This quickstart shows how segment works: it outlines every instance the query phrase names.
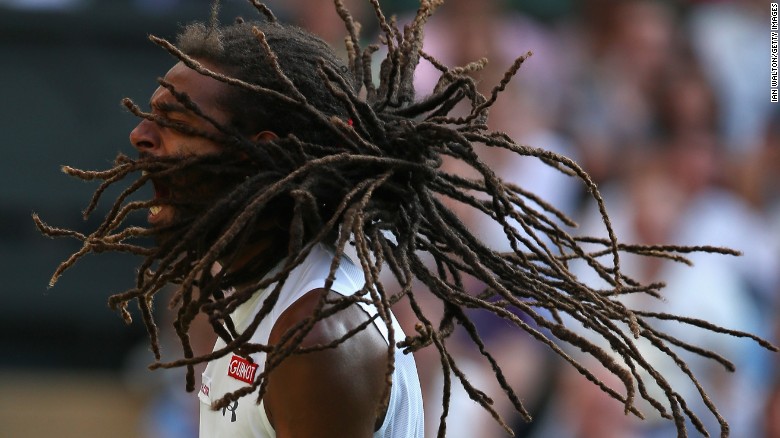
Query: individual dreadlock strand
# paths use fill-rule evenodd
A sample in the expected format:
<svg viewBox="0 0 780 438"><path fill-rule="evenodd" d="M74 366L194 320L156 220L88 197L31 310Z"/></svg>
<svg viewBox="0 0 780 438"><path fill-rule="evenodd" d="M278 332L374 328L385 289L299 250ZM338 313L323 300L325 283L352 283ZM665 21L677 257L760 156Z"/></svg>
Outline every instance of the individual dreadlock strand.
<svg viewBox="0 0 780 438"><path fill-rule="evenodd" d="M37 213L32 213L32 218L36 226L41 233L51 238L64 236L73 237L81 241L85 241L87 236L77 231L53 227L47 224L42 221Z"/></svg>
<svg viewBox="0 0 780 438"><path fill-rule="evenodd" d="M421 49L419 53L421 57L429 62L441 73L446 73L451 70L432 55Z"/></svg>
<svg viewBox="0 0 780 438"><path fill-rule="evenodd" d="M438 6L442 4L443 0L422 0L416 15L411 25L406 26L404 30L404 37L400 49L403 55L399 73L399 85L395 92L394 100L398 102L400 106L405 106L414 101L414 73L420 60L420 50L423 44L423 27Z"/></svg>
<svg viewBox="0 0 780 438"><path fill-rule="evenodd" d="M699 432L705 437L709 438L710 436L703 423L687 404L683 397L676 393L675 399L677 400L686 416L689 419L696 429ZM678 432L678 436L687 436L687 428L681 432ZM728 436L728 430L726 430L724 435L722 435L722 438Z"/></svg>
<svg viewBox="0 0 780 438"><path fill-rule="evenodd" d="M664 343L662 339L655 335L655 331L646 330L643 334L653 345L672 359L694 385L699 393L699 395L707 408L720 424L722 436L727 436L729 426L696 377L690 369L687 364L679 355L675 353ZM702 356L713 358L717 355L702 349L697 348L694 350L704 350ZM706 433L703 426L699 429L698 425L699 432ZM729 371L733 371L734 366L732 364L730 368L726 367ZM674 345L678 345L678 342L670 342ZM696 352L688 348L684 347L686 350Z"/></svg>
<svg viewBox="0 0 780 438"><path fill-rule="evenodd" d="M307 101L306 97L302 94L285 73L283 73L278 61L278 57L268 44L265 34L257 26L253 26L252 31L264 52L279 80L281 80L287 89L293 96L296 101L301 104L305 104Z"/></svg>
<svg viewBox="0 0 780 438"><path fill-rule="evenodd" d="M87 254L92 250L92 246L87 239L81 249L74 253L70 256L58 266L50 278L48 286L51 288L56 284L63 272L71 267L78 260Z"/></svg>
<svg viewBox="0 0 780 438"><path fill-rule="evenodd" d="M142 237L148 237L152 236L157 232L154 229L135 226L126 228L120 232L112 235L106 235L103 239L104 242L109 243L116 243L121 242L129 238Z"/></svg>
<svg viewBox="0 0 780 438"><path fill-rule="evenodd" d="M642 245L620 244L621 251L630 251L657 252L661 253L665 252L686 254L691 253L715 253L724 255L741 256L743 252L730 248L717 246L703 245L689 246L667 245ZM608 245L608 241L602 238L587 236L578 236L577 241L585 243L591 243L604 245Z"/></svg>
<svg viewBox="0 0 780 438"><path fill-rule="evenodd" d="M442 411L439 422L437 438L445 438L446 434L446 419L449 413L450 400L451 396L451 388L452 384L450 363L444 353L444 347L436 334L433 332L430 338L432 342L439 351L440 359L444 381L443 383L442 406Z"/></svg>
<svg viewBox="0 0 780 438"><path fill-rule="evenodd" d="M455 360L447 350L445 353L446 357L450 364L453 374L455 374L471 399L477 402L482 408L486 410L499 426L501 426L508 435L514 437L514 433L511 428L497 411L492 407L493 401L489 396L477 388L473 386L464 373L456 364Z"/></svg>
<svg viewBox="0 0 780 438"><path fill-rule="evenodd" d="M362 59L359 51L355 46L352 40L349 36L344 36L344 44L348 59L348 63L353 67L349 70L355 73L352 85L356 92L360 93L363 85L362 76L363 76L362 69Z"/></svg>
<svg viewBox="0 0 780 438"><path fill-rule="evenodd" d="M386 18L382 10L378 0L369 0L369 1L373 8L379 24L380 29L383 31L389 51L395 51L393 43L394 31L393 27L391 27Z"/></svg>
<svg viewBox="0 0 780 438"><path fill-rule="evenodd" d="M93 241L93 247L92 252L99 253L108 251L130 253L130 254L146 256L153 254L153 250L142 246L122 243L109 243L105 242L101 239Z"/></svg>
<svg viewBox="0 0 780 438"><path fill-rule="evenodd" d="M185 359L190 359L195 356L189 338L189 334L183 331L181 327L174 320L174 325L183 350L183 355ZM185 388L188 393L194 391L195 385L194 368L193 364L185 364L186 373L185 380Z"/></svg>
<svg viewBox="0 0 780 438"><path fill-rule="evenodd" d="M685 324L705 329L716 333L720 333L740 338L749 338L764 348L770 351L776 352L780 351L778 347L763 339L753 334L741 331L728 329L701 319L670 314L637 310L635 313L643 317L655 318L655 319L676 321Z"/></svg>
<svg viewBox="0 0 780 438"><path fill-rule="evenodd" d="M261 2L258 0L250 0L254 7L265 17L268 22L273 23L277 23L278 21L276 17L271 10L266 4Z"/></svg>
<svg viewBox="0 0 780 438"><path fill-rule="evenodd" d="M122 173L129 167L129 163L125 163L104 171L87 171L64 165L60 168L62 172L70 176L76 177L85 181L90 181L96 179L105 179L117 174Z"/></svg>
<svg viewBox="0 0 780 438"><path fill-rule="evenodd" d="M356 92L359 92L362 82L362 61L359 55L361 52L359 36L360 28L360 24L356 22L349 11L345 6L342 0L334 0L335 10L345 25L347 32L345 39L349 60L348 64L354 73L355 79L353 86Z"/></svg>
<svg viewBox="0 0 780 438"><path fill-rule="evenodd" d="M375 44L371 44L366 47L362 53L360 61L362 65L361 69L363 73L362 75L357 77L362 79L362 85L366 90L366 102L372 102L376 100L377 90L372 77L372 57L375 52L379 50L379 45ZM360 87L356 87L359 92Z"/></svg>
<svg viewBox="0 0 780 438"><path fill-rule="evenodd" d="M675 262L684 264L688 266L693 266L693 262L689 259L680 255L657 250L650 249L637 245L629 245L619 244L619 249L624 252L630 253L643 256L659 258L669 260ZM607 248L602 250L589 252L587 254L588 258L592 259L596 259L603 256L609 255L613 252L611 248ZM580 258L579 254L574 253L574 254L566 255L561 257L569 260L573 259ZM616 291L616 293L620 293L620 291Z"/></svg>
<svg viewBox="0 0 780 438"><path fill-rule="evenodd" d="M152 301L152 296L149 295L144 297L138 297L137 301L143 320L144 324L147 329L147 333L150 339L150 344L155 360L161 360L161 354L159 342L159 331L153 317L151 309Z"/></svg>
<svg viewBox="0 0 780 438"><path fill-rule="evenodd" d="M214 37L219 38L219 22L220 0L212 0L210 13L209 20L209 35Z"/></svg>
<svg viewBox="0 0 780 438"><path fill-rule="evenodd" d="M132 317L130 313L127 309L127 304L129 303L123 303L119 310L122 318L125 323L125 324L130 325L132 322Z"/></svg>
<svg viewBox="0 0 780 438"><path fill-rule="evenodd" d="M488 63L488 59L484 57L478 60L469 62L465 65L446 69L446 72L440 76L434 89L434 93L438 91L449 83L460 78L469 78L473 83L477 81L470 75L484 69Z"/></svg>
<svg viewBox="0 0 780 438"><path fill-rule="evenodd" d="M466 315L461 308L455 309L458 322L464 327L471 338L477 346L481 354L488 360L500 386L516 410L521 416L523 420L530 423L532 421L532 417L507 381L501 368L496 360L488 351L484 343L481 339L474 324Z"/></svg>
<svg viewBox="0 0 780 438"><path fill-rule="evenodd" d="M511 67L507 70L497 86L492 89L490 94L490 98L472 110L471 114L468 115L464 121L467 123L473 120L486 120L487 114L485 113L483 119L482 113L495 103L499 94L504 91L511 80L517 73L519 69L528 57L532 55L532 51L528 51L525 55L516 58Z"/></svg>
<svg viewBox="0 0 780 438"><path fill-rule="evenodd" d="M388 52L385 58L380 64L380 76L388 79L381 81L376 93L376 102L373 104L379 112L383 112L387 106L393 107L391 98L395 94L395 90L398 86L400 82L398 69L400 54L398 49L391 49L388 44Z"/></svg>
<svg viewBox="0 0 780 438"><path fill-rule="evenodd" d="M657 348L668 356L673 359L678 368L686 375L696 388L704 404L717 420L721 428L721 436L724 437L728 436L728 425L695 376L688 367L687 363L656 337L652 333L648 332L645 337ZM695 414L686 409L687 414L694 424L698 431L707 436L709 435L701 422ZM685 407L687 403L681 396L677 395L677 399L681 406Z"/></svg>

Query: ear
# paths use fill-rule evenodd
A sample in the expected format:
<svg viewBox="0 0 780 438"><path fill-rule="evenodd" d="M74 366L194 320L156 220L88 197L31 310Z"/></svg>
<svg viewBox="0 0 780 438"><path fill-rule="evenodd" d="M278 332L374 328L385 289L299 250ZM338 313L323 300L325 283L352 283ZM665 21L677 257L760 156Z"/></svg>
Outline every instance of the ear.
<svg viewBox="0 0 780 438"><path fill-rule="evenodd" d="M273 140L278 139L278 135L271 131L261 131L250 138L255 142L258 143L268 142Z"/></svg>

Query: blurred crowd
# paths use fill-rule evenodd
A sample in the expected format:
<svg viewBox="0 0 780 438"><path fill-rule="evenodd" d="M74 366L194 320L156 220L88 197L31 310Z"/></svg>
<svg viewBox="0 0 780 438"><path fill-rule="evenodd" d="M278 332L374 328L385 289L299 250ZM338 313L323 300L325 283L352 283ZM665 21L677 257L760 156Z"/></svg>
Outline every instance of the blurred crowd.
<svg viewBox="0 0 780 438"><path fill-rule="evenodd" d="M503 1L448 0L427 28L425 50L447 65L462 65L486 56L491 62L478 76L482 92L487 95L514 59L530 49L533 53L491 113L490 128L507 133L519 143L552 150L577 160L599 185L619 240L642 244L722 245L743 251L741 258L694 254L694 268L658 259L623 257L622 267L629 275L644 282L666 281L663 302L638 296L626 301L632 307L692 316L735 329L751 331L777 342L780 256L780 190L775 188L780 172L780 107L769 100L769 3L761 0L668 2L652 0L582 0L569 15L542 21ZM534 341L500 325L484 334L535 419L530 425L514 417L493 380L492 371L465 345L461 348L473 383L495 390L497 408L507 414L518 436L574 438L668 437L676 434L672 424L651 414L644 422L622 414L622 406ZM747 341L668 323L664 328L680 338L725 355L737 365L737 374L728 373L715 364L692 355L682 355L731 425L731 437L780 437L778 358ZM539 194L576 219L583 235L607 235L597 209L580 182L566 177L537 160L519 157L502 150L484 149L481 157L505 178ZM453 401L449 416L448 437L505 436L491 418L461 392ZM669 376L673 387L692 401L691 407L713 434L719 425L700 400L694 388L663 354L641 345L651 362ZM428 436L434 436L441 408L437 358L420 356L417 364L426 376ZM483 215L464 213L464 218L481 237L501 248L502 231L486 222ZM438 76L433 67L424 63L417 78L419 91L431 90Z"/></svg>
<svg viewBox="0 0 780 438"><path fill-rule="evenodd" d="M780 107L769 100L769 3L765 0L585 0L561 3L563 13L543 16L528 13L522 0L447 0L427 26L425 50L446 65L458 66L487 56L490 62L477 76L482 94L488 94L517 56L533 52L491 111L490 128L507 133L519 143L551 150L578 161L598 184L620 241L643 244L723 245L744 252L742 257L693 254L694 268L656 259L624 258L623 270L644 282L666 281L665 302L637 298L631 306L701 318L731 328L750 331L778 343L780 296L780 162ZM666 437L676 435L671 423L650 414L644 422L623 414L623 408L537 342L503 325L487 325L483 335L535 420L527 424L512 412L487 365L455 335L449 345L474 385L493 393L497 408L520 437L593 438ZM780 437L780 357L765 352L748 340L699 331L671 323L666 330L688 341L723 354L737 365L738 373L729 373L710 361L684 356L730 424L733 437ZM498 150L483 149L479 154L504 178L540 195L579 222L582 235L605 234L598 211L581 183L531 158L523 158ZM191 436L197 418L197 397L183 397L179 377L155 404L156 418L148 418L149 437ZM344 29L329 1L268 1L277 14L315 32L337 47L343 46ZM492 418L461 391L453 391L447 437L506 437ZM441 378L436 351L418 353L417 360L426 397L427 436L435 436L441 410ZM675 388L692 401L691 407L713 434L717 432L717 421L697 399L695 388L670 374ZM463 218L480 237L501 249L501 230L484 223L484 217L463 212ZM423 60L416 78L419 95L432 91L439 73ZM363 35L371 39L372 12L367 1L350 0L346 3L365 26ZM175 7L176 1L139 2L141 6ZM648 350L650 360L665 371L665 359ZM52 0L26 3L58 5L84 3ZM409 2L396 2L401 23ZM605 382L619 386L604 374Z"/></svg>

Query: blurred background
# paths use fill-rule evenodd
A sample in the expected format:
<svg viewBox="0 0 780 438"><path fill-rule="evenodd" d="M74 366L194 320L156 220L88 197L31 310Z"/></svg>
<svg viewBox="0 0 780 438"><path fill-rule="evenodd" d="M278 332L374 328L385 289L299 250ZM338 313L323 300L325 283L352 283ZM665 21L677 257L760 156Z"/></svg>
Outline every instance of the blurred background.
<svg viewBox="0 0 780 438"><path fill-rule="evenodd" d="M654 260L624 259L625 271L646 282L667 281L666 302L631 302L638 306L694 316L732 328L751 331L778 343L780 292L780 106L769 101L769 2L765 0L447 0L427 26L425 50L450 67L488 56L489 66L477 74L482 93L489 93L516 56L534 51L492 111L491 128L509 133L516 141L556 151L577 160L599 184L619 238L626 242L724 245L744 251L740 258L696 254L694 270ZM174 59L146 39L149 33L173 39L180 24L208 17L208 0L0 0L0 129L4 159L0 160L0 276L3 280L0 319L0 437L185 437L197 435L197 398L185 392L180 372L145 371L152 358L141 321L128 327L106 305L107 297L132 285L137 260L129 256L88 256L49 290L46 285L57 264L78 248L75 242L45 239L36 232L29 215L34 211L50 224L89 232L108 210L105 201L86 222L80 215L95 187L60 173L61 164L88 169L107 169L118 152L134 153L126 137L137 121L119 105L124 96L144 104ZM517 436L558 438L663 437L676 435L670 424L652 416L642 422L623 415L621 407L527 336L487 322L482 333L535 418L531 424L516 418L491 381L491 372L456 335L449 343L475 384L495 393L497 411L505 413ZM733 437L780 437L780 359L747 342L669 324L668 331L723 354L735 362L740 372L732 375L711 364L684 355L730 423ZM503 177L538 193L580 222L583 234L602 234L598 214L580 184L533 161L486 150L479 152ZM268 0L278 17L313 31L341 49L345 32L329 0ZM448 422L448 437L506 436L482 409L455 390ZM438 359L422 352L417 358L426 398L427 436L435 436L441 402ZM367 1L347 0L347 4L362 24L365 41L374 42L376 24ZM407 21L418 5L412 0L382 1L386 13ZM463 217L481 237L500 247L499 231L464 211ZM415 80L422 96L434 87L438 73L423 60ZM223 19L256 14L243 0L223 1ZM717 424L699 402L690 406L715 433ZM672 377L675 388L695 401L694 388ZM662 371L667 365L662 357L650 358Z"/></svg>

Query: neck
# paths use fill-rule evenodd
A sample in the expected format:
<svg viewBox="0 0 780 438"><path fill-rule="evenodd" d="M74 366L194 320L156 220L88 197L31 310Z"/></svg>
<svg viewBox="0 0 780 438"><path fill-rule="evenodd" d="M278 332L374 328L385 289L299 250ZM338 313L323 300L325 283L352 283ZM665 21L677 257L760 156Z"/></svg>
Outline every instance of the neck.
<svg viewBox="0 0 780 438"><path fill-rule="evenodd" d="M220 271L224 265L229 280L230 286L239 289L252 286L260 280L286 256L286 245L281 242L279 236L285 233L280 232L275 236L268 232L264 237L241 249L232 258L220 261Z"/></svg>

